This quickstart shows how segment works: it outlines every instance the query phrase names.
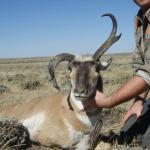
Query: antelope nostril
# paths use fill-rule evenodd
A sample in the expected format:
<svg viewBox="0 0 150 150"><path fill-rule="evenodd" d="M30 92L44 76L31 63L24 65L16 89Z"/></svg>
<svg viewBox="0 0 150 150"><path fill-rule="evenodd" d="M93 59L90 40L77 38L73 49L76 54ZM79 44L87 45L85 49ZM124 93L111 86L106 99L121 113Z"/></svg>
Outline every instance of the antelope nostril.
<svg viewBox="0 0 150 150"><path fill-rule="evenodd" d="M74 89L74 93L79 93L77 89Z"/></svg>
<svg viewBox="0 0 150 150"><path fill-rule="evenodd" d="M87 90L85 89L76 89L75 88L74 93L85 94L87 93Z"/></svg>
<svg viewBox="0 0 150 150"><path fill-rule="evenodd" d="M82 93L80 94L86 93L86 89L81 89L80 93Z"/></svg>

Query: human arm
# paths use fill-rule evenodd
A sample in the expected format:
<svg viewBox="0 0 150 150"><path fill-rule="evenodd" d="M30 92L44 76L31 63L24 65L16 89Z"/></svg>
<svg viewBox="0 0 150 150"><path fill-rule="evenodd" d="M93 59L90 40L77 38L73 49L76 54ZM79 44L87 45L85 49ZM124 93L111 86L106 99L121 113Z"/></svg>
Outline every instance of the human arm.
<svg viewBox="0 0 150 150"><path fill-rule="evenodd" d="M145 81L145 80L138 76L135 76L133 77L126 83L120 88L111 95L110 96L106 96L102 93L98 91L96 92L95 101L95 102L98 107L105 108L110 108L125 102L138 95L139 95L144 92L148 90L149 88L146 82Z"/></svg>

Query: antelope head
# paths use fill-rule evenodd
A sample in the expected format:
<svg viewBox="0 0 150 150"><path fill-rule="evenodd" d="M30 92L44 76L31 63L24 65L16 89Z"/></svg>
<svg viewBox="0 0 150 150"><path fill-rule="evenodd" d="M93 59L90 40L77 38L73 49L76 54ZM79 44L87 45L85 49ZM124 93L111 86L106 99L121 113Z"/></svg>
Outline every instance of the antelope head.
<svg viewBox="0 0 150 150"><path fill-rule="evenodd" d="M68 61L68 69L70 70L71 88L71 95L73 95L74 96L76 100L84 101L87 100L93 96L94 96L97 89L101 91L103 90L103 86L102 81L100 74L100 71L105 70L106 70L111 63L112 62L112 58L111 58L105 62L103 62L101 61L101 57L108 49L111 45L120 39L121 35L120 33L117 37L116 35L117 29L117 22L115 17L111 14L105 14L102 16L108 16L111 18L113 25L112 31L111 32L108 38L97 50L93 55L93 56L84 57L82 56L76 56L71 54L65 53L60 54L55 56L55 59L49 63L49 72L51 77L53 81L53 84L55 88L59 89L55 76L55 70L58 64L63 61Z"/></svg>

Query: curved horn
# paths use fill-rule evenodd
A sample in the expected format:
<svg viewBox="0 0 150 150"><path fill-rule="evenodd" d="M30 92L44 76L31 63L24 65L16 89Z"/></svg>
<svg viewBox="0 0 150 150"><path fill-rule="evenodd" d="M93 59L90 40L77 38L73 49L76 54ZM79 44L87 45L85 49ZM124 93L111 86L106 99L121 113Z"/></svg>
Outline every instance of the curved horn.
<svg viewBox="0 0 150 150"><path fill-rule="evenodd" d="M117 37L116 35L117 29L117 22L115 16L114 16L111 14L103 14L105 15L101 15L103 16L101 17L108 16L111 18L113 24L113 28L109 37L103 44L95 53L93 56L93 59L97 61L98 59L99 61L99 59L107 50L111 45L120 39L121 35L120 33Z"/></svg>
<svg viewBox="0 0 150 150"><path fill-rule="evenodd" d="M60 90L59 85L58 87L57 81L55 77L55 70L57 66L60 62L65 61L65 60L70 62L71 61L75 58L75 56L71 54L65 53L60 54L56 55L54 59L50 61L49 66L49 72L51 79L52 81L53 79L53 85L56 89Z"/></svg>

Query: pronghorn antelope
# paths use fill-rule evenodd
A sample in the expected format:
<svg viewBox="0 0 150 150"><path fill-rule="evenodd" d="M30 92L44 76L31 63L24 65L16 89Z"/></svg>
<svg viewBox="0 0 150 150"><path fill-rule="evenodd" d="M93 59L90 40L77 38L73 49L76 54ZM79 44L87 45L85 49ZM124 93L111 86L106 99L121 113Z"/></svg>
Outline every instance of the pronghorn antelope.
<svg viewBox="0 0 150 150"><path fill-rule="evenodd" d="M89 143L90 135L85 132L90 129L90 127L94 126L96 122L100 117L100 113L101 109L95 108L86 108L86 101L94 97L96 90L103 91L103 85L100 73L101 70L106 70L111 63L112 59L111 58L106 62L101 62L100 59L101 57L107 50L111 45L120 39L121 35L116 36L117 28L117 22L115 18L112 14L106 14L102 16L109 16L111 19L113 24L113 28L111 33L109 37L100 48L96 51L92 57L90 56L87 57L79 56L78 57L71 54L67 54L65 53L57 55L49 64L49 72L53 82L55 88L59 89L55 75L55 70L58 64L63 61L68 61L68 68L70 71L71 86L70 91L68 95L62 95L59 91L57 95L49 97L44 98L24 104L23 104L3 110L2 110L0 114L7 115L15 117L20 120L25 127L27 127L32 141L38 142L42 145L49 146L53 144L59 145L63 148L69 148L73 146L78 150L89 150Z"/></svg>

